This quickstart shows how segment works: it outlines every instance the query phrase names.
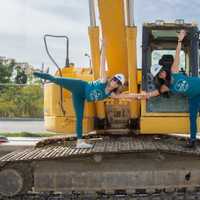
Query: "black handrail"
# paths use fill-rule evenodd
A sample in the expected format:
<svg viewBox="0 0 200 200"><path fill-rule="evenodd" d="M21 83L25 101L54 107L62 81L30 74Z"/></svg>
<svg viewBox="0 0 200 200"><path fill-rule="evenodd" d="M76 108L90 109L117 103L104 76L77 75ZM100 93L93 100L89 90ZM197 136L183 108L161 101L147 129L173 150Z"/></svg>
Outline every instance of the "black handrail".
<svg viewBox="0 0 200 200"><path fill-rule="evenodd" d="M48 47L47 43L47 39L48 37L59 38L65 38L66 40L66 55L65 66L68 67L69 67L69 39L68 37L63 35L59 36L60 35L55 35L45 34L44 37L45 51L46 49L47 55L48 55L50 59L54 64L57 68L59 72L59 74L62 78L62 72L59 66L54 59L50 53ZM60 91L61 103L61 109L63 114L65 115L66 111L64 110L63 101L63 92L62 87L60 87Z"/></svg>

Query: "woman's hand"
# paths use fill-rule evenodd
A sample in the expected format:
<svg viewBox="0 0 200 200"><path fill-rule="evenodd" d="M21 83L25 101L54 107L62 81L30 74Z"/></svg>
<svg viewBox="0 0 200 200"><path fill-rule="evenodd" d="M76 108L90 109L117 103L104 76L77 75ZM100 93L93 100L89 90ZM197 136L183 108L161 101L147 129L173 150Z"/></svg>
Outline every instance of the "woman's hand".
<svg viewBox="0 0 200 200"><path fill-rule="evenodd" d="M187 33L186 34L186 30L182 29L178 35L178 41L181 42L182 42L185 37Z"/></svg>
<svg viewBox="0 0 200 200"><path fill-rule="evenodd" d="M149 99L150 97L150 95L146 92L143 91L139 94L138 99Z"/></svg>

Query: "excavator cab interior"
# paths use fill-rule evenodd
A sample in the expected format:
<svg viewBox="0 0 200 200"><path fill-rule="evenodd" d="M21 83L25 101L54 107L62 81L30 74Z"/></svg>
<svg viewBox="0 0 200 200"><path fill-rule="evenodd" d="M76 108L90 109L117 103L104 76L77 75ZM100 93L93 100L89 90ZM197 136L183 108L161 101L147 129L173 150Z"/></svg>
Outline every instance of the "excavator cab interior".
<svg viewBox="0 0 200 200"><path fill-rule="evenodd" d="M177 25L177 23L166 23L162 22L162 26L156 23L150 23L144 24L143 28L142 57L142 89L146 91L152 91L156 89L155 78L151 75L150 71L150 67L155 64L164 64L164 68L169 71L171 66L172 65L177 43L177 34L181 29L185 29L187 33L186 37L182 43L182 48L180 58L179 72L185 73L189 76L198 76L199 62L198 56L199 42L199 38L198 29L196 25L190 24L185 23ZM180 95L176 95L168 92L160 96L152 98L148 100L142 104L143 109L143 116L145 115L150 117L154 117L154 119L159 121L158 117L162 116L169 117L166 120L171 117L183 116L187 116L188 111L188 107L187 98ZM172 130L175 132L180 132L184 129L175 128ZM144 130L142 127L142 131L150 133L150 130ZM159 131L164 133L164 129Z"/></svg>
<svg viewBox="0 0 200 200"><path fill-rule="evenodd" d="M155 78L151 75L150 71L150 67L154 64L163 64L165 70L170 70L173 60L177 43L177 32L182 28L186 28L188 35L183 42L181 54L180 58L180 62L179 71L185 73L189 76L197 76L199 67L198 60L198 48L194 48L199 44L198 38L194 34L199 32L196 27L187 28L185 27L181 27L178 29L172 26L170 27L144 26L143 31L143 57L142 61L143 71L143 89L148 91L152 91L156 89L156 85L154 84ZM147 102L147 112L187 112L187 99L182 97L181 95L174 95L170 93L153 98Z"/></svg>

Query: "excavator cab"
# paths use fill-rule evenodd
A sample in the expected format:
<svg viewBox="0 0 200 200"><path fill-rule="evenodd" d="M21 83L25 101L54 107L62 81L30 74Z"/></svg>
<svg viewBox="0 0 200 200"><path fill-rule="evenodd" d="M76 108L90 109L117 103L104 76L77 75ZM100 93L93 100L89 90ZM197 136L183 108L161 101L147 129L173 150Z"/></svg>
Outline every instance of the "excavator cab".
<svg viewBox="0 0 200 200"><path fill-rule="evenodd" d="M197 26L191 24L187 24L183 22L181 24L175 23L164 23L163 21L159 21L156 23L148 23L144 24L143 28L143 32L142 53L142 89L146 91L152 91L157 89L156 83L156 79L151 75L150 71L150 67L155 64L164 64L165 70L170 70L173 60L177 43L177 34L181 29L185 29L187 31L187 35L182 44L182 48L181 52L180 61L179 71L189 76L198 76L199 62L198 58L199 44L199 37L198 30ZM188 133L187 119L188 121L188 107L187 98L181 95L175 95L169 92L160 96L152 98L142 103L141 129L141 133ZM167 124L170 122L172 126L168 127ZM181 122L177 124L177 120Z"/></svg>

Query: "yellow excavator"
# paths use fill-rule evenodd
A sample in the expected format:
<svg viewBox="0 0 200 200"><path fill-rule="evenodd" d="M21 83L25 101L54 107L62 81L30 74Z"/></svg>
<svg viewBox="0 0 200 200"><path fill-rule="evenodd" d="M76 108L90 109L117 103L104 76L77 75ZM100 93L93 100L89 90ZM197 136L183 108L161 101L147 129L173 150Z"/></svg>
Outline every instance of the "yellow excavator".
<svg viewBox="0 0 200 200"><path fill-rule="evenodd" d="M23 151L10 153L0 158L0 193L3 199L9 198L34 199L94 199L135 199L139 200L150 199L198 199L200 192L200 149L199 145L195 150L185 148L181 145L186 139L179 134L189 133L189 126L187 100L185 97L169 93L167 96L162 96L140 101L130 101L111 99L95 103L86 103L83 125L85 133L84 137L94 144L93 149L75 149L75 136L58 137L39 142L34 149L28 149ZM179 19L169 23L162 20L150 23L144 23L142 33L142 69L137 69L137 50L136 46L137 28L134 23L134 0L89 0L90 19L89 34L92 63L92 73L90 68L78 68L66 66L55 73L59 76L78 78L88 81L99 79L100 59L100 38L104 38L107 43L106 48L107 72L110 77L117 73L123 73L129 81L124 92L132 92L136 93L142 90L151 91L155 89L153 77L150 72L150 65L158 63L161 56L174 55L177 42L177 32L185 28L188 34L182 48L180 70L190 76L199 76L199 29L195 23L185 23L184 20ZM70 134L75 133L75 116L72 104L71 94L67 91L52 83L47 83L44 87L44 109L46 129L54 132ZM95 3L97 3L100 21L100 27L96 25Z"/></svg>

